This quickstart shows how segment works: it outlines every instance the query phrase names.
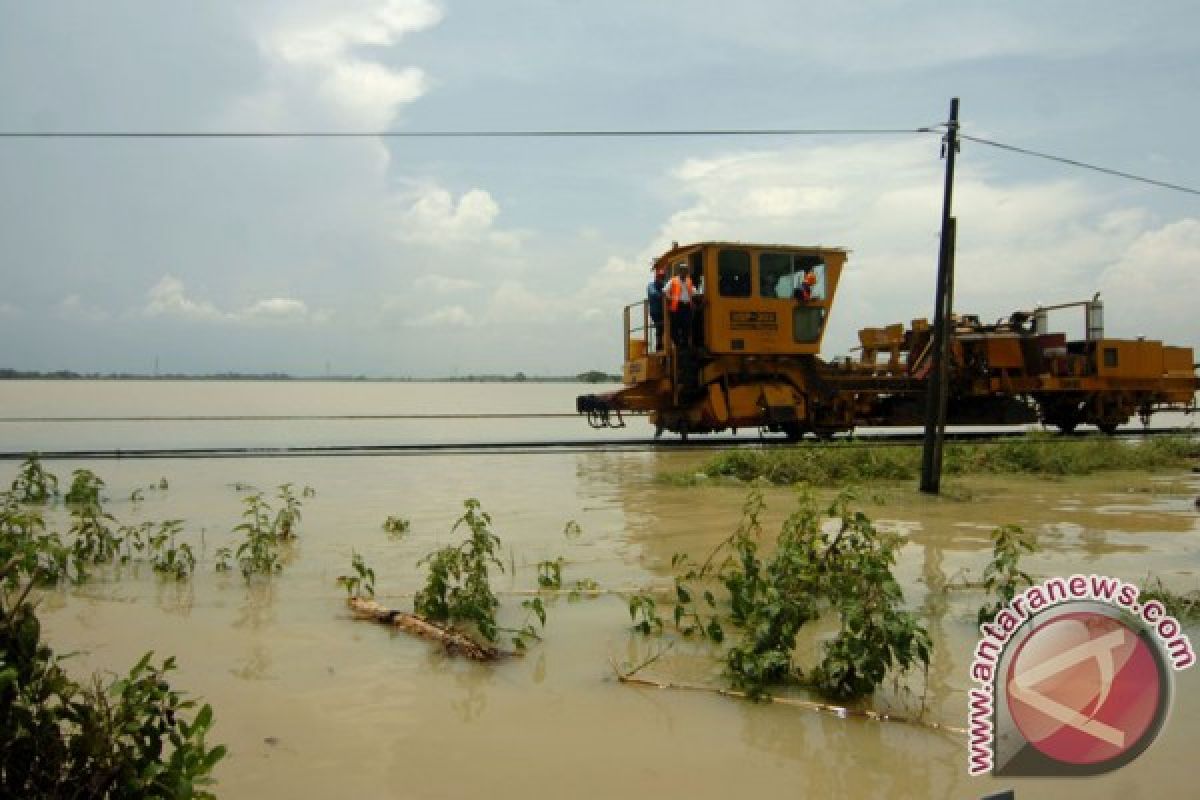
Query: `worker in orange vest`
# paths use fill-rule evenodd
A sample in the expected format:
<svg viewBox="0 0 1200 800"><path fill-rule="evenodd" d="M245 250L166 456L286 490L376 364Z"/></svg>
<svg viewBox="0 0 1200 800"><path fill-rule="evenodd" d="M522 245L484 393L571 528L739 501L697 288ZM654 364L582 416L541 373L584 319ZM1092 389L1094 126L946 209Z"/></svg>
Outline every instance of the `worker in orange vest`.
<svg viewBox="0 0 1200 800"><path fill-rule="evenodd" d="M691 279L689 265L685 262L676 266L674 275L666 288L667 305L670 315L671 338L677 347L691 346L693 311L696 296L696 289Z"/></svg>

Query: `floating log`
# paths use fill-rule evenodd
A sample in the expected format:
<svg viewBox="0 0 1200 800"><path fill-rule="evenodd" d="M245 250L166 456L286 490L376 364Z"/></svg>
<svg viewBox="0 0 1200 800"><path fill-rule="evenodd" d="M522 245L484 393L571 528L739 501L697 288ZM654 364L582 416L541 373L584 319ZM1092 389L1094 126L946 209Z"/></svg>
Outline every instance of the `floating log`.
<svg viewBox="0 0 1200 800"><path fill-rule="evenodd" d="M449 655L460 655L476 661L494 661L517 654L489 645L481 644L466 634L449 626L429 620L417 614L388 608L373 600L351 596L348 600L348 605L356 618L369 620L395 627L417 636L441 643Z"/></svg>
<svg viewBox="0 0 1200 800"><path fill-rule="evenodd" d="M820 702L808 701L790 697L770 696L765 698L768 702L831 714L842 718L857 717L880 722L896 722L923 727L939 732L966 736L966 729L934 721L889 714L867 709L857 709ZM705 692L733 698L750 699L745 692L721 687L699 684L655 680L617 671L617 680L624 684L655 688Z"/></svg>

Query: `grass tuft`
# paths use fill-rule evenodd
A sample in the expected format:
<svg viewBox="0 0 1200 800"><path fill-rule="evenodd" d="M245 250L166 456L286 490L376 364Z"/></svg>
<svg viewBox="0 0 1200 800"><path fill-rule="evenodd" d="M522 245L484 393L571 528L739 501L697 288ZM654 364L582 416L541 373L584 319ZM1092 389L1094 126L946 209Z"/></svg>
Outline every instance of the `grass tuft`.
<svg viewBox="0 0 1200 800"><path fill-rule="evenodd" d="M1034 433L1020 439L993 444L949 444L944 451L943 471L949 475L994 474L1019 474L1059 476L1080 476L1102 471L1167 469L1185 466L1200 453L1200 445L1190 436L1162 437L1135 442L1105 438L1069 440L1048 434ZM730 478L742 481L761 481L776 485L804 483L814 486L833 486L874 481L916 479L920 472L921 448L917 445L872 445L859 442L840 442L822 446L727 451L708 460L699 470L662 475L663 482L673 485L698 485L710 478Z"/></svg>

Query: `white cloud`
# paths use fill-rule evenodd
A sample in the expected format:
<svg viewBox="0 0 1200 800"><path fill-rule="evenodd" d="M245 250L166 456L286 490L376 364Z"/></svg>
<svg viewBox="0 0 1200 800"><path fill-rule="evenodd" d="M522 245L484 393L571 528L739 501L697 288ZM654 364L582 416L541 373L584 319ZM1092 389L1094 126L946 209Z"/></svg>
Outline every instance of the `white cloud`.
<svg viewBox="0 0 1200 800"><path fill-rule="evenodd" d="M273 297L257 301L242 311L241 316L247 318L264 318L273 319L302 318L308 316L308 309L305 303L294 298L280 297Z"/></svg>
<svg viewBox="0 0 1200 800"><path fill-rule="evenodd" d="M407 325L415 327L471 327L477 325L479 320L460 305L454 305L439 308L424 315L408 321Z"/></svg>
<svg viewBox="0 0 1200 800"><path fill-rule="evenodd" d="M489 297L488 306L485 316L486 321L493 323L515 323L541 325L554 322L566 315L574 313L575 307L561 298L554 290L541 292L531 290L524 284L515 280L505 280L498 285Z"/></svg>
<svg viewBox="0 0 1200 800"><path fill-rule="evenodd" d="M457 198L447 189L434 185L423 185L408 192L407 205L401 213L398 236L404 241L440 247L449 247L466 244L485 244L505 249L513 249L519 245L521 238L518 233L495 229L493 225L500 212L500 207L488 191L477 188L470 189Z"/></svg>
<svg viewBox="0 0 1200 800"><path fill-rule="evenodd" d="M451 293L469 291L481 288L482 284L475 280L455 277L438 274L425 274L416 278L413 283L414 289L439 293Z"/></svg>
<svg viewBox="0 0 1200 800"><path fill-rule="evenodd" d="M385 47L394 44L404 35L431 27L439 22L442 15L437 7L426 0L352 0L320 4L318 9L307 14L307 18L283 27L270 38L276 52L288 60L299 62L328 62L344 56L347 51L359 46Z"/></svg>
<svg viewBox="0 0 1200 800"><path fill-rule="evenodd" d="M82 320L92 322L107 321L111 315L107 310L86 302L77 294L73 293L64 297L57 307L57 313L62 319Z"/></svg>
<svg viewBox="0 0 1200 800"><path fill-rule="evenodd" d="M295 298L277 296L257 300L237 311L226 311L207 301L197 300L188 296L183 282L168 274L147 292L147 302L143 309L144 314L151 317L168 316L201 321L233 323L246 322L309 322L322 323L328 321L332 315L328 310L311 311L303 301Z"/></svg>
<svg viewBox="0 0 1200 800"><path fill-rule="evenodd" d="M708 37L728 48L739 45L841 72L895 72L924 69L944 65L1021 58L1070 59L1100 54L1131 40L1128 20L1097 13L1083 27L1075 23L1074 17L1050 7L1044 12L1014 12L1008 4L959 2L949 10L939 5L907 2L876 2L853 4L757 3L740 7L738 15L696 13L676 24L698 28ZM798 39L795 31L803 29L821 34ZM676 32L686 40L687 30Z"/></svg>
<svg viewBox="0 0 1200 800"><path fill-rule="evenodd" d="M0 302L0 317L13 317L18 316L22 313L20 309L13 305L6 302Z"/></svg>
<svg viewBox="0 0 1200 800"><path fill-rule="evenodd" d="M187 297L182 281L170 275L166 275L148 291L148 301L144 309L145 314L149 316L175 316L192 319L207 320L216 320L227 319L231 316L219 310L212 304L206 301L197 301Z"/></svg>
<svg viewBox="0 0 1200 800"><path fill-rule="evenodd" d="M1153 338L1167 338L1171 344L1200 345L1200 336L1196 324L1197 299L1200 295L1200 219L1187 218L1139 234L1120 255L1118 261L1103 272L1099 279L1105 298L1108 335L1122 337L1144 335Z"/></svg>
<svg viewBox="0 0 1200 800"><path fill-rule="evenodd" d="M407 35L433 27L441 21L441 10L427 0L345 0L341 1L283 5L281 14L259 22L258 46L269 68L264 88L239 99L230 110L234 121L274 125L299 124L315 121L367 129L388 127L401 107L422 96L428 89L424 72L416 67L395 68L365 55L365 51L392 48Z"/></svg>

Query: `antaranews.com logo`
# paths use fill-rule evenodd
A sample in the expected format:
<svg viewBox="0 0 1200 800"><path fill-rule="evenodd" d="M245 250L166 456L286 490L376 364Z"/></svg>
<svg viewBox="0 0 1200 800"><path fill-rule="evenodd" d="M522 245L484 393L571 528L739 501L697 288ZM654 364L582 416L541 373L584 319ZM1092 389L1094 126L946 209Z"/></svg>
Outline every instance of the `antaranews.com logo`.
<svg viewBox="0 0 1200 800"><path fill-rule="evenodd" d="M970 676L978 685L969 691L969 771L971 775L1032 776L1076 776L1104 774L1130 762L1147 749L1162 729L1172 700L1172 673L1194 665L1195 653L1179 622L1157 601L1139 602L1139 587L1114 578L1079 574L1064 578L1050 578L1021 592L988 624L980 625L982 636L974 652Z"/></svg>

